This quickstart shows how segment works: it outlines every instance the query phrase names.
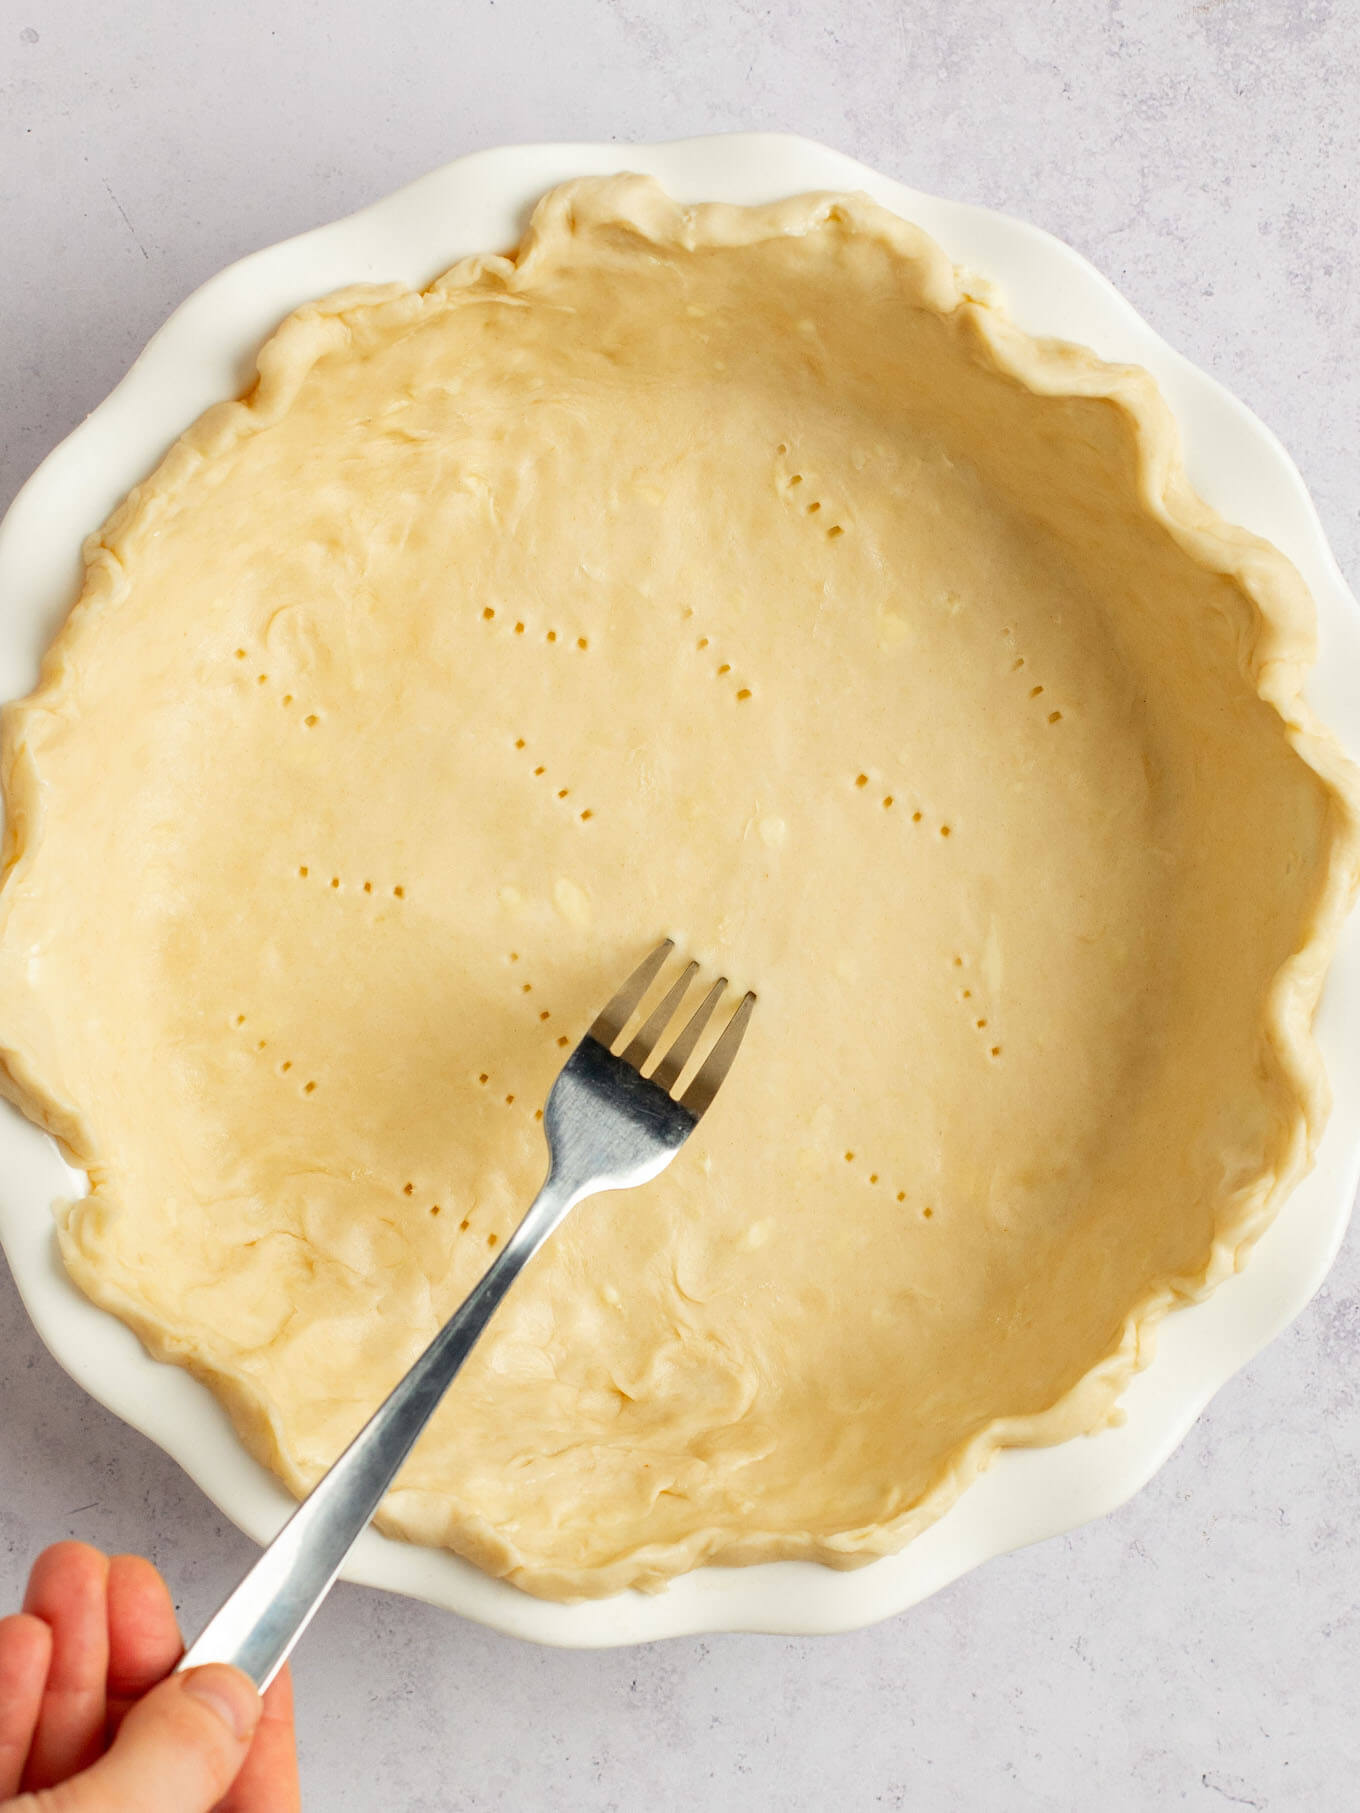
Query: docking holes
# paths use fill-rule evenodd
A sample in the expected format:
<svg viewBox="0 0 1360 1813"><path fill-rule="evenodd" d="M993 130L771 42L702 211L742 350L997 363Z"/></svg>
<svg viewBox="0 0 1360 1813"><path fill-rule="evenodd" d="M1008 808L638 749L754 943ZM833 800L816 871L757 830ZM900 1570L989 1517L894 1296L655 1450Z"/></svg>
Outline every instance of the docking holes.
<svg viewBox="0 0 1360 1813"><path fill-rule="evenodd" d="M714 680L728 689L736 702L744 704L753 698L753 690L750 684L734 671L733 663L720 651L715 649L708 635L699 635L694 641L693 652L702 662L706 661L712 664L711 671ZM686 618L693 616L693 612L686 612Z"/></svg>
<svg viewBox="0 0 1360 1813"><path fill-rule="evenodd" d="M583 654L589 652L590 642L587 636L536 623L508 608L486 605L480 611L480 622L488 630L503 631L526 643L533 643Z"/></svg>
<svg viewBox="0 0 1360 1813"><path fill-rule="evenodd" d="M402 902L408 897L405 883L390 884L383 882L376 882L371 878L354 879L334 873L328 875L311 864L302 863L297 866L296 877L302 881L321 881L329 892L362 894L366 896L385 895Z"/></svg>
<svg viewBox="0 0 1360 1813"><path fill-rule="evenodd" d="M899 1205L907 1205L908 1191L895 1187L882 1171L874 1167L864 1155L853 1148L847 1148L842 1154L844 1164L866 1187L882 1191ZM933 1216L933 1207L927 1206L921 1212L927 1220Z"/></svg>
<svg viewBox="0 0 1360 1813"><path fill-rule="evenodd" d="M971 1019L973 1032L977 1035L989 1062L999 1061L1003 1055L1003 1046L998 1040L992 1015L979 1003L973 983L968 979L972 969L971 963L964 955L955 953L950 962L958 985L955 998Z"/></svg>
<svg viewBox="0 0 1360 1813"><path fill-rule="evenodd" d="M296 704L295 695L290 691L281 691L276 680L272 682L270 672L261 669L254 674L254 684L257 689L271 688L273 700L283 709L291 710ZM317 727L321 721L320 715L313 710L299 716L300 727L310 730ZM248 658L248 649L238 646L233 652L236 662L246 662ZM272 696L266 693L265 698Z"/></svg>
<svg viewBox="0 0 1360 1813"><path fill-rule="evenodd" d="M413 1180L408 1180L401 1187L401 1194L410 1201L413 1210L432 1219L439 1219L444 1213L448 1193L437 1187L419 1185ZM471 1217L465 1217L459 1222L457 1232L466 1233L471 1230ZM495 1245L498 1237L493 1234L488 1236L487 1245Z"/></svg>
<svg viewBox="0 0 1360 1813"><path fill-rule="evenodd" d="M926 824L925 812L918 806L914 806L899 792L885 791L882 771L860 771L853 778L853 788L871 802L876 801L884 812L903 814L915 826ZM932 827L941 838L947 839L953 835L953 826L945 821Z"/></svg>
<svg viewBox="0 0 1360 1813"><path fill-rule="evenodd" d="M242 1034L245 1046L257 1057L269 1050L271 1043L267 1036L258 1036L258 1028L252 1024L248 1015L242 1011L231 1017L231 1026L237 1033ZM273 1061L274 1074L281 1079L287 1078L303 1097L310 1097L318 1091L318 1083L314 1078L306 1077L304 1071L299 1079L294 1061L290 1056Z"/></svg>
<svg viewBox="0 0 1360 1813"><path fill-rule="evenodd" d="M776 450L776 486L789 509L804 518L809 528L814 529L829 542L834 542L845 535L847 526L840 518L841 513L830 500L824 488L806 473L788 468L788 445L780 442Z"/></svg>
<svg viewBox="0 0 1360 1813"><path fill-rule="evenodd" d="M545 787L563 809L573 812L580 823L588 823L596 816L593 807L582 803L569 784L560 784L563 776L553 772L551 764L536 757L530 750L526 738L516 737L513 746L515 750L530 766L531 777Z"/></svg>
<svg viewBox="0 0 1360 1813"><path fill-rule="evenodd" d="M1046 723L1050 726L1055 726L1062 722L1064 717L1063 711L1057 707L1043 683L1036 682L1027 687L1028 702L1042 712ZM1011 673L1023 682L1034 679L1032 670L1027 667L1027 661L1025 655L1016 655L1011 664ZM1003 635L1010 639L1012 631L1008 628L1003 631Z"/></svg>
<svg viewBox="0 0 1360 1813"><path fill-rule="evenodd" d="M506 953L503 960L508 972L513 995L528 1012L547 1045L552 1065L560 1061L556 1054L571 1045L570 1035L556 1031L552 1005L544 1001L533 980L524 976L520 951L512 950ZM530 1083L527 1097L516 1078L503 1076L489 1064L472 1072L472 1086L487 1099L489 1104L527 1111L531 1102L542 1100L546 1085L542 1076ZM542 1121L543 1114L541 1107L534 1109L533 1120Z"/></svg>

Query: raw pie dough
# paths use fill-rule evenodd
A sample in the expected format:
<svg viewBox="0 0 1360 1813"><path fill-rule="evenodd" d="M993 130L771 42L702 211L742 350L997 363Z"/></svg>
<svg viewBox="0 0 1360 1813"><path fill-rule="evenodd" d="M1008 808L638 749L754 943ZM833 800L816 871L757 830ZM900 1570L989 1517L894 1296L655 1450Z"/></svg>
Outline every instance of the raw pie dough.
<svg viewBox="0 0 1360 1813"><path fill-rule="evenodd" d="M221 1394L249 1446L299 1492L313 1482L476 1279L540 1181L545 1156L536 1114L568 1042L662 933L761 996L743 1056L700 1135L656 1184L580 1207L516 1288L383 1506L384 1529L455 1550L534 1593L562 1598L654 1586L695 1564L801 1556L844 1567L897 1548L943 1511L1000 1445L1051 1442L1106 1424L1160 1314L1231 1272L1309 1161L1327 1098L1309 1021L1356 867L1353 776L1299 697L1314 641L1311 601L1277 551L1219 519L1186 488L1168 415L1148 375L1021 334L918 230L854 196L682 210L645 178L577 182L546 197L516 254L463 261L423 293L365 287L297 311L263 350L251 393L207 412L88 544L85 589L31 696L7 715L8 875L0 901L0 1040L11 1093L90 1173L90 1195L60 1215L61 1252L81 1288Z"/></svg>

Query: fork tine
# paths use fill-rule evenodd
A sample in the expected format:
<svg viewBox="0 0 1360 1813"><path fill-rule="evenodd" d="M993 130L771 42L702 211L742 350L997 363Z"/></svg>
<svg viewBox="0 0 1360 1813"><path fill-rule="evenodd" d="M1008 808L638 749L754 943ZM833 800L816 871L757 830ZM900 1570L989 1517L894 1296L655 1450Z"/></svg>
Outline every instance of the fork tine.
<svg viewBox="0 0 1360 1813"><path fill-rule="evenodd" d="M622 1054L623 1061L641 1070L676 1013L699 967L697 962L691 961L678 979L640 1029Z"/></svg>
<svg viewBox="0 0 1360 1813"><path fill-rule="evenodd" d="M720 998L727 986L727 979L723 976L715 982L689 1021L679 1034L665 1056L652 1073L651 1080L669 1093L679 1078Z"/></svg>
<svg viewBox="0 0 1360 1813"><path fill-rule="evenodd" d="M609 1048L613 1046L652 981L674 948L674 940L666 939L652 951L629 977L592 1024L588 1035Z"/></svg>
<svg viewBox="0 0 1360 1813"><path fill-rule="evenodd" d="M703 1114L712 1101L735 1059L756 1001L756 995L749 991L743 998L735 1013L706 1058L681 1100L681 1104L697 1118Z"/></svg>

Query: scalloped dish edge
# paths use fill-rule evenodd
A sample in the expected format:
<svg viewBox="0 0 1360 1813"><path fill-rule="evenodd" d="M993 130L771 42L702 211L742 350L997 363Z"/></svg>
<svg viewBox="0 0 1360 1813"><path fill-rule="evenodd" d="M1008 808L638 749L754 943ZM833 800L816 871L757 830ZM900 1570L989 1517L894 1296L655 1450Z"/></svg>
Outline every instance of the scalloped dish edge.
<svg viewBox="0 0 1360 1813"><path fill-rule="evenodd" d="M1243 677L1282 720L1291 749L1328 789L1329 848L1313 911L1296 951L1275 974L1262 1014L1261 1043L1291 1097L1292 1115L1282 1161L1221 1201L1207 1263L1201 1271L1168 1279L1129 1310L1116 1344L1074 1387L1041 1413L995 1420L950 1454L930 1490L892 1520L826 1537L769 1531L696 1530L682 1542L635 1551L584 1590L592 1597L635 1584L647 1590L706 1562L737 1565L789 1557L854 1568L898 1549L945 1512L1001 1448L1049 1445L1119 1420L1118 1395L1152 1356L1157 1323L1173 1308L1202 1299L1241 1265L1310 1163L1330 1106L1328 1083L1311 1027L1326 971L1360 882L1360 773L1302 696L1315 656L1315 611L1293 564L1272 545L1224 520L1192 490L1183 471L1178 429L1153 377L1139 366L1109 364L1070 342L1032 338L1015 325L997 302L979 299L933 238L864 195L818 193L755 208L718 202L679 207L647 177L570 182L544 196L516 253L465 258L418 293L402 285L352 286L294 311L258 352L258 380L244 397L210 407L85 544L86 576L81 596L46 654L35 692L4 710L1 761L6 808L0 938L4 935L7 904L42 842L44 782L27 746L33 718L59 706L67 683L66 648L85 613L115 607L124 578L118 546L132 524L165 507L200 462L281 417L316 359L345 338L351 311L396 307L418 312L425 297L473 283L488 271L523 276L545 234L565 231L600 208L646 237L685 248L743 245L806 233L832 218L881 239L915 271L921 306L966 320L1000 370L1036 395L1101 397L1125 415L1137 446L1139 501L1196 565L1234 581L1255 612L1254 632L1237 650ZM230 1374L195 1365L182 1339L90 1272L62 1242L69 1269L86 1294L131 1324L153 1356L187 1366L222 1396L249 1448L298 1490L303 1487L270 1411ZM76 1104L64 1102L12 1051L0 1045L0 1090L57 1139L72 1163L98 1174ZM513 1551L490 1529L458 1551L530 1592L542 1590L532 1574L519 1578ZM400 1520L379 1513L378 1526L401 1535Z"/></svg>

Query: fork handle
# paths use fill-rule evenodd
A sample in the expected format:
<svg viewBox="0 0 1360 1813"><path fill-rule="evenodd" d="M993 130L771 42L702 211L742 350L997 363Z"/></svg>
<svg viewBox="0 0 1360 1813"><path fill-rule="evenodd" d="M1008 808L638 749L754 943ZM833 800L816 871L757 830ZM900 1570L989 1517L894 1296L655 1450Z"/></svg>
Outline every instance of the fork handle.
<svg viewBox="0 0 1360 1813"><path fill-rule="evenodd" d="M550 1175L521 1222L472 1291L227 1598L180 1661L179 1670L214 1661L236 1665L263 1691L274 1678L329 1590L343 1562L499 1304L527 1262L582 1193Z"/></svg>

